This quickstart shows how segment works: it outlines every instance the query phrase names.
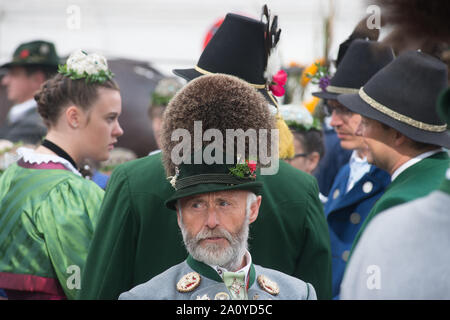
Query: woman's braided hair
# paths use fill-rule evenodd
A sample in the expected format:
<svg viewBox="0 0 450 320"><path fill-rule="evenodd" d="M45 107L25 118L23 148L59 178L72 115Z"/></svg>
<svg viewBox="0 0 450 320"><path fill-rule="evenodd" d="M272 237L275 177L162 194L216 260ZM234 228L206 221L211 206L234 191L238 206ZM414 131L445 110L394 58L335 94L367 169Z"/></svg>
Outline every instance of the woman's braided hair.
<svg viewBox="0 0 450 320"><path fill-rule="evenodd" d="M43 83L39 91L35 94L34 98L38 106L38 111L47 127L50 127L56 123L63 109L71 104L75 105L86 111L94 104L98 97L98 88L105 88L115 90L119 90L117 83L113 80L108 80L102 83L86 83L85 79L73 80L59 73Z"/></svg>

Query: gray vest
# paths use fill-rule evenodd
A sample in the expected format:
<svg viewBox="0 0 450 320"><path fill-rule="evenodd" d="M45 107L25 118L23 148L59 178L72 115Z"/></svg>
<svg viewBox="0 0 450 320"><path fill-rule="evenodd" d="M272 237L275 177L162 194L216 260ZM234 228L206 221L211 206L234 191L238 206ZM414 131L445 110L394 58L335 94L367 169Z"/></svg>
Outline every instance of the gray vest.
<svg viewBox="0 0 450 320"><path fill-rule="evenodd" d="M130 291L122 293L118 298L122 300L180 300L222 300L231 299L230 293L215 270L205 264L194 260L190 255L188 259L181 263L172 267L161 274L144 283L133 288ZM249 278L248 300L317 300L315 291L312 285L278 271L266 268L256 265L252 265ZM180 292L176 285L183 279L192 272L196 272L195 276L201 278L192 287ZM265 283L269 283L273 288L266 286Z"/></svg>

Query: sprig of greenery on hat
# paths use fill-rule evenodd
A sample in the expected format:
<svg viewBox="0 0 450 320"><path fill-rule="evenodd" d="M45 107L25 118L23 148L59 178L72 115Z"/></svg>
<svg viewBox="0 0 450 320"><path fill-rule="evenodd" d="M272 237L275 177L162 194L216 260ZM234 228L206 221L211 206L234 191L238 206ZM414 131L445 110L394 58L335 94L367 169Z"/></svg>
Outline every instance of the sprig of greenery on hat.
<svg viewBox="0 0 450 320"><path fill-rule="evenodd" d="M102 83L113 78L114 74L108 69L107 62L105 57L96 53L88 54L85 51L79 50L70 55L65 65L58 65L58 72L68 77L73 80L77 80L85 78L86 83Z"/></svg>
<svg viewBox="0 0 450 320"><path fill-rule="evenodd" d="M241 178L245 178L256 179L256 168L257 162L252 160L247 160L243 163L238 160L238 163L233 167L229 168L231 174L237 177Z"/></svg>

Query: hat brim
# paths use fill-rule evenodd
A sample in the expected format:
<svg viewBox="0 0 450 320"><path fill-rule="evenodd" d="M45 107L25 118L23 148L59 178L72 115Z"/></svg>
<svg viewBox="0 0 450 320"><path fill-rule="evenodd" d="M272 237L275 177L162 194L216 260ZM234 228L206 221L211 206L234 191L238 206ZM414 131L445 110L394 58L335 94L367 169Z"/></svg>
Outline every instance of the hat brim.
<svg viewBox="0 0 450 320"><path fill-rule="evenodd" d="M371 119L376 120L398 131L414 141L436 145L441 146L446 148L450 148L450 134L449 130L442 132L432 132L423 130L409 125L394 119L375 109L364 101L358 94L340 94L337 100L351 111Z"/></svg>
<svg viewBox="0 0 450 320"><path fill-rule="evenodd" d="M340 94L327 92L325 91L313 92L312 95L319 98L327 100L337 100Z"/></svg>
<svg viewBox="0 0 450 320"><path fill-rule="evenodd" d="M233 185L215 184L200 184L190 187L184 189L178 190L165 202L166 207L172 210L176 210L175 205L178 199L195 195L214 192L223 191L240 190L244 190L251 191L257 195L261 194L263 183L255 181L242 184Z"/></svg>
<svg viewBox="0 0 450 320"><path fill-rule="evenodd" d="M41 66L43 67L54 68L56 72L58 66L57 64L53 64L37 63L26 63L14 62L10 62L0 66L0 69L9 69L14 67L18 67L37 66Z"/></svg>
<svg viewBox="0 0 450 320"><path fill-rule="evenodd" d="M188 82L196 78L204 75L205 74L199 72L196 70L192 68L188 69L173 69L172 72L176 75L188 81ZM275 96L274 96L266 90L264 89L257 89L265 98L270 104L274 105L274 99L277 104L278 104L278 102Z"/></svg>

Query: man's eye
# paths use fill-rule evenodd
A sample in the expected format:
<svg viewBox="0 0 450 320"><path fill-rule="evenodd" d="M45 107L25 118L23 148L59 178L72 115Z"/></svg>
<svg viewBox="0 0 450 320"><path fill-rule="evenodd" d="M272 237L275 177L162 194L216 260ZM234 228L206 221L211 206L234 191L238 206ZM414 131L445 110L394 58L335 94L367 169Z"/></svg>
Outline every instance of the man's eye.
<svg viewBox="0 0 450 320"><path fill-rule="evenodd" d="M196 208L197 209L202 207L202 203L199 203L197 202L192 204L192 208Z"/></svg>
<svg viewBox="0 0 450 320"><path fill-rule="evenodd" d="M219 204L221 206L226 206L230 204L226 201L220 201Z"/></svg>

